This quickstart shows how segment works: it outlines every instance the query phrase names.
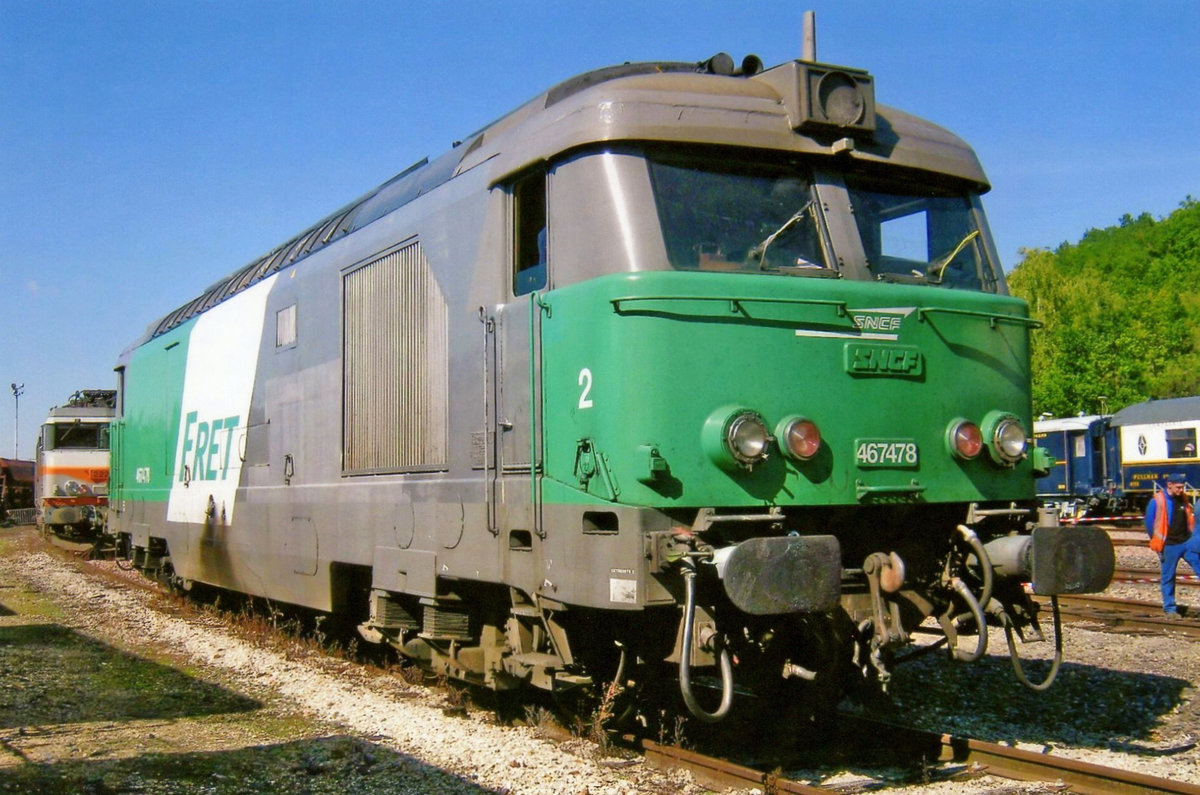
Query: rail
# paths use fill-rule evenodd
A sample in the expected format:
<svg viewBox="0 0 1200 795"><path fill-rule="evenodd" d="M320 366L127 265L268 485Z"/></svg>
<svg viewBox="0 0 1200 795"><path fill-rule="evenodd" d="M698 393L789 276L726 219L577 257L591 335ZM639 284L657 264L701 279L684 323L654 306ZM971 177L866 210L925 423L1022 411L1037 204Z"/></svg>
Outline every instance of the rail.
<svg viewBox="0 0 1200 795"><path fill-rule="evenodd" d="M1122 567L1118 567L1114 569L1113 579L1122 582L1149 583L1160 583L1160 570ZM1176 576L1176 583L1191 586L1200 586L1200 578L1195 575L1179 572Z"/></svg>
<svg viewBox="0 0 1200 795"><path fill-rule="evenodd" d="M1020 781L1057 781L1064 790L1092 795L1140 795L1144 793L1166 793L1170 795L1200 795L1200 785L1167 779L1051 754L1037 753L989 742L892 724L845 713L838 715L839 735L851 738L870 738L871 745L907 749L924 760L936 757L939 763L954 763L979 773ZM683 768L692 773L699 783L713 787L755 787L770 795L785 793L789 795L826 795L841 789L801 782L789 778L777 768L770 772L673 746L662 745L648 739L638 739L627 735L624 739L638 747L648 765L660 769Z"/></svg>
<svg viewBox="0 0 1200 795"><path fill-rule="evenodd" d="M684 302L699 302L722 303L727 305L729 315L747 315L744 306L758 304L830 307L835 309L838 317L847 317L851 311L846 301L833 299L739 297L729 296L663 295L643 295L639 296L625 296L609 299L615 312L619 314L637 310L624 307L629 304L661 302L665 304ZM946 314L987 320L992 330L1002 323L1024 326L1028 328L1041 328L1042 322L1031 318L999 313L936 306L917 308L918 321L924 323L934 314ZM651 312L654 308L647 308L641 311Z"/></svg>
<svg viewBox="0 0 1200 795"><path fill-rule="evenodd" d="M1194 614L1185 615L1182 619L1165 617L1159 603L1094 595L1059 595L1060 611L1065 620L1101 626L1101 631L1120 633L1151 634L1171 633L1191 641L1200 641L1200 622ZM1034 596L1035 600L1044 607L1049 607L1049 598Z"/></svg>

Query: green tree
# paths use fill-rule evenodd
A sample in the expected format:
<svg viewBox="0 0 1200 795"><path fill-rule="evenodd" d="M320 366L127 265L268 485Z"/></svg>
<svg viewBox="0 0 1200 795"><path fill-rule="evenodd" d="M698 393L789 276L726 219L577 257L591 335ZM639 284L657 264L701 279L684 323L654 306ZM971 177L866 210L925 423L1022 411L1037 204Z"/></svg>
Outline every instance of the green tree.
<svg viewBox="0 0 1200 795"><path fill-rule="evenodd" d="M1124 215L1115 226L1089 230L1077 244L1064 244L1054 251L1044 249L1022 250L1022 260L1009 275L1010 290L1030 302L1031 314L1044 324L1032 339L1034 415L1047 412L1061 416L1117 409L1143 400L1200 394L1200 294L1197 277L1200 264L1200 203L1190 196L1167 218L1157 220L1144 213L1138 216Z"/></svg>

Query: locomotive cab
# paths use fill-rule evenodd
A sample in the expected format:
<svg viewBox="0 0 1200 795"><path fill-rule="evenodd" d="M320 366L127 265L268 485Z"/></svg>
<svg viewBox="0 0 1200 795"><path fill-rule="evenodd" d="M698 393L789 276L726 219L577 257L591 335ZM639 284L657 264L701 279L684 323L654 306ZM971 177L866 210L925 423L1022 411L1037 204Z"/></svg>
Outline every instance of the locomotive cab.
<svg viewBox="0 0 1200 795"><path fill-rule="evenodd" d="M577 527L595 565L584 568L577 552L545 557L554 601L608 610L684 604L669 660L679 665L687 706L704 721L727 715L733 684L769 693L762 680L797 678L836 691L836 675L816 651L837 634L855 636L857 675L886 684L896 653L925 619L936 619L955 659L977 659L985 652L988 621L1040 637L1036 609L1021 584L1041 594L1104 590L1114 562L1107 538L1095 529L1062 529L1035 508L1029 397L1028 336L1033 326L1023 302L1009 297L979 196L989 188L972 151L952 134L890 108L875 108L869 76L851 69L795 62L737 83L706 107L697 75L661 75L653 90L635 75L622 102L580 99L579 106L610 113L607 124L631 128L673 115L704 120L707 141L692 127L617 136L623 140L580 146L514 183L515 293L528 293L535 401L526 440L544 468L534 487L546 528ZM731 92L749 104L766 92L818 84L832 73L837 91L777 96L775 125L759 133ZM716 665L724 682L722 704L708 712L689 691L688 668ZM796 109L823 97L834 105L820 113ZM958 636L974 634L975 647L959 648ZM644 545L618 541L631 528ZM631 642L642 657L656 653Z"/></svg>

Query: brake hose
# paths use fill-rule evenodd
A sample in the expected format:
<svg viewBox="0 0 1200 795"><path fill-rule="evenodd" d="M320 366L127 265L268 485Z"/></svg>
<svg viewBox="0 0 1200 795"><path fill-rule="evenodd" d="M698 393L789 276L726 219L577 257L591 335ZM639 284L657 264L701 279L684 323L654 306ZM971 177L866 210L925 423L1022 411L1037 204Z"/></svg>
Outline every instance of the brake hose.
<svg viewBox="0 0 1200 795"><path fill-rule="evenodd" d="M969 662L973 662L981 658L986 651L988 643L987 625L979 602L963 581L957 577L951 579L951 586L960 597L966 602L978 628L977 643L975 652L965 652L956 646L952 650L953 659ZM952 619L947 615L939 618L939 622L951 623L958 618ZM943 628L949 638L949 632L943 623Z"/></svg>
<svg viewBox="0 0 1200 795"><path fill-rule="evenodd" d="M715 712L708 712L701 707L692 692L690 674L695 608L695 569L686 566L682 572L685 585L685 606L682 645L680 660L680 683L681 695L690 713L698 719L707 723L715 723L726 717L732 705L733 695L733 684L732 665L728 649L722 647L719 654L722 688L722 697L720 705Z"/></svg>
<svg viewBox="0 0 1200 795"><path fill-rule="evenodd" d="M1010 659L1017 677L1020 682L1032 690L1040 692L1048 689L1055 679L1063 658L1063 653L1061 619L1057 595L1051 595L1051 600L1055 639L1055 655L1049 672L1044 681L1038 684L1032 683L1024 673L1017 648L1014 639L1013 623L1007 611L1002 612L1003 624L1010 653Z"/></svg>

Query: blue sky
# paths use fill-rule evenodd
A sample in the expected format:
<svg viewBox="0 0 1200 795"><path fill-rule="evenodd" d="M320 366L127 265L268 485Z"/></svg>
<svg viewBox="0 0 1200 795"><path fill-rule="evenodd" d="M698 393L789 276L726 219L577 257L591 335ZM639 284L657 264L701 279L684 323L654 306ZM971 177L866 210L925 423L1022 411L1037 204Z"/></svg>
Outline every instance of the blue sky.
<svg viewBox="0 0 1200 795"><path fill-rule="evenodd" d="M800 56L802 11L816 10L818 60L868 69L876 78L878 101L929 118L967 139L978 152L994 188L984 199L1006 268L1016 265L1021 248L1054 247L1131 214L1168 215L1187 195L1200 196L1200 85L1200 2L1083 0L984 2L868 2L813 0L533 2L353 2L294 0L0 1L0 457L14 455L14 401L9 383L24 383L17 440L21 457L32 458L39 421L78 388L112 388L117 357L153 320L424 156L432 156L558 81L584 71L626 61L703 59L719 51L758 54L768 66Z"/></svg>

